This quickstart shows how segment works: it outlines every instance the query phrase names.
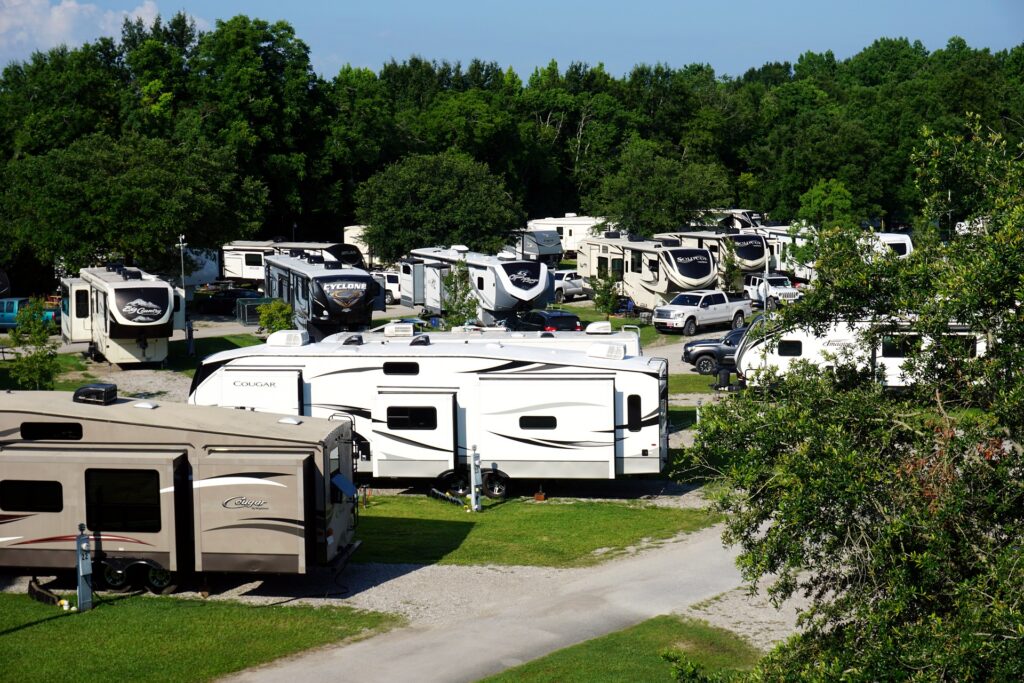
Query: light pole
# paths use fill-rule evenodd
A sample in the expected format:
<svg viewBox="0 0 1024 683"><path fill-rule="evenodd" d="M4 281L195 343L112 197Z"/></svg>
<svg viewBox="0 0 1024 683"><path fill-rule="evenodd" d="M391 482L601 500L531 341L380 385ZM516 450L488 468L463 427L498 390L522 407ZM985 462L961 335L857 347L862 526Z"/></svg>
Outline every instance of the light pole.
<svg viewBox="0 0 1024 683"><path fill-rule="evenodd" d="M187 245L184 234L179 234L178 239L178 243L181 261L181 281L183 294L187 300L187 290L185 282L184 255L184 249Z"/></svg>

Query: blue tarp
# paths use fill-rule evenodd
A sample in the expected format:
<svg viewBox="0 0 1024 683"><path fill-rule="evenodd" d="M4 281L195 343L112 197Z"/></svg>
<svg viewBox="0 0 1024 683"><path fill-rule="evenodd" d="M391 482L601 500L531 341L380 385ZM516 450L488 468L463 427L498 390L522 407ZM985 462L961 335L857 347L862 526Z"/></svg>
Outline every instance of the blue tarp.
<svg viewBox="0 0 1024 683"><path fill-rule="evenodd" d="M337 473L331 477L331 484L348 496L353 497L357 496L357 489L353 482L346 477L342 473Z"/></svg>

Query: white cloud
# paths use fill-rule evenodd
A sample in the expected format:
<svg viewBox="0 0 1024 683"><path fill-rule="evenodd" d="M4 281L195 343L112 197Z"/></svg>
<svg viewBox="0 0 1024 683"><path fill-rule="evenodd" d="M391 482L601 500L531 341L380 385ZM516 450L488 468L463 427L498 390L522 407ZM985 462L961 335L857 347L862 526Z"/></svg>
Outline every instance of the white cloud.
<svg viewBox="0 0 1024 683"><path fill-rule="evenodd" d="M104 12L99 23L104 35L119 36L125 18L135 19L141 18L146 26L152 25L153 21L159 13L156 2L150 0L146 0L132 10L122 10L118 11L110 10Z"/></svg>

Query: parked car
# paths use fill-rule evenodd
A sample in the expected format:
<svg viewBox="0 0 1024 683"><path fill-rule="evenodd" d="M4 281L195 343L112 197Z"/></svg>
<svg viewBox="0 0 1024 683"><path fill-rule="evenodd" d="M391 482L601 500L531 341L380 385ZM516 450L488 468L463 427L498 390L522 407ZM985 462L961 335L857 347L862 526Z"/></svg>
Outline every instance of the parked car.
<svg viewBox="0 0 1024 683"><path fill-rule="evenodd" d="M504 322L508 329L528 331L532 330L545 331L578 331L582 329L580 318L576 315L565 311L553 310L533 310L516 317L510 318Z"/></svg>
<svg viewBox="0 0 1024 683"><path fill-rule="evenodd" d="M560 303L578 297L585 296L583 278L574 270L557 270L554 272L555 282L555 291L554 296L555 302Z"/></svg>
<svg viewBox="0 0 1024 683"><path fill-rule="evenodd" d="M721 290L695 290L678 294L668 305L660 306L655 309L652 322L659 331L681 331L688 336L695 334L699 327L717 324L730 324L732 329L738 329L744 325L745 318L751 315L752 311L751 303L748 299L731 297Z"/></svg>
<svg viewBox="0 0 1024 683"><path fill-rule="evenodd" d="M775 310L780 303L789 303L797 301L803 296L801 292L793 286L787 275L772 272L766 279L762 274L751 273L744 276L744 293L751 300L762 305L767 311Z"/></svg>
<svg viewBox="0 0 1024 683"><path fill-rule="evenodd" d="M374 271L370 273L381 285L385 292L385 301L386 305L393 305L401 300L401 292L399 278L399 273L396 271Z"/></svg>
<svg viewBox="0 0 1024 683"><path fill-rule="evenodd" d="M193 308L197 313L231 315L235 313L238 300L243 299L251 299L264 298L263 294L254 290L238 288L213 289L209 294L198 294L193 301Z"/></svg>
<svg viewBox="0 0 1024 683"><path fill-rule="evenodd" d="M18 312L29 304L30 300L28 297L0 298L0 329L11 329L17 326L16 320ZM44 303L43 319L48 320L59 326L61 321L61 312L59 308L46 307Z"/></svg>
<svg viewBox="0 0 1024 683"><path fill-rule="evenodd" d="M682 356L683 361L694 366L697 372L702 375L713 375L721 368L735 369L735 356L736 352L748 328L742 327L731 331L722 338L716 339L695 340L685 344Z"/></svg>

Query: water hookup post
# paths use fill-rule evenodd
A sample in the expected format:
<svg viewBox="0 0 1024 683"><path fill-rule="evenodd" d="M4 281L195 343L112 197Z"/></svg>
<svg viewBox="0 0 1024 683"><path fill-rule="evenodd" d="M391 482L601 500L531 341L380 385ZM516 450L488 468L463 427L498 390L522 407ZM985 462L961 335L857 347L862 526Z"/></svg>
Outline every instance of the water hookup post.
<svg viewBox="0 0 1024 683"><path fill-rule="evenodd" d="M76 539L77 576L78 580L77 593L77 611L82 612L91 609L93 605L92 576L92 564L90 542L90 537L85 531L86 527L85 523L79 523L79 533Z"/></svg>
<svg viewBox="0 0 1024 683"><path fill-rule="evenodd" d="M470 479L471 501L470 511L479 512L482 508L480 500L480 495L482 484L482 478L480 465L481 460L475 444L472 448L470 464Z"/></svg>

